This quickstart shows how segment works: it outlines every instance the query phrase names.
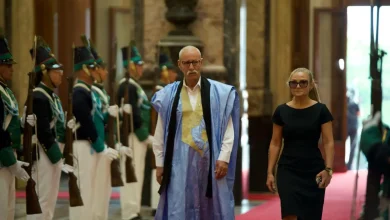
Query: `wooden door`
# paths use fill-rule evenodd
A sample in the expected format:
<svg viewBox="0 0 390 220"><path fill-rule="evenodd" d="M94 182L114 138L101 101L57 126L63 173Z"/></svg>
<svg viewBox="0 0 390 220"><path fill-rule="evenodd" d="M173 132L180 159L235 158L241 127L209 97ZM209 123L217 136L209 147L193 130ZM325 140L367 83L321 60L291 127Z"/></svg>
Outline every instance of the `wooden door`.
<svg viewBox="0 0 390 220"><path fill-rule="evenodd" d="M343 172L346 171L345 160L346 123L346 64L346 45L347 23L347 15L346 10L326 9L316 9L314 15L315 15L314 28L314 43L313 66L315 80L317 81L321 100L330 110L334 118L333 125L333 131L335 143L335 151L334 170Z"/></svg>

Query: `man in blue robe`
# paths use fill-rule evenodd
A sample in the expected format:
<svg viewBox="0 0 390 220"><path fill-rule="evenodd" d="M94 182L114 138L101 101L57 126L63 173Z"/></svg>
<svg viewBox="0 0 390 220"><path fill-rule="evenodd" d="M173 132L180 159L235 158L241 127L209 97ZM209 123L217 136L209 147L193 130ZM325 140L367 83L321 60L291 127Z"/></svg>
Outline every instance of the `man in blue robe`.
<svg viewBox="0 0 390 220"><path fill-rule="evenodd" d="M156 220L193 220L197 219L208 220L234 220L234 206L233 187L235 175L235 167L239 136L239 100L238 95L234 87L211 80L201 76L202 58L198 48L191 46L187 46L182 49L179 54L178 66L184 74L184 81L176 82L168 85L154 95L151 103L158 113L158 118L153 146L156 159L156 178L161 185L159 190L160 196L158 208L155 216Z"/></svg>

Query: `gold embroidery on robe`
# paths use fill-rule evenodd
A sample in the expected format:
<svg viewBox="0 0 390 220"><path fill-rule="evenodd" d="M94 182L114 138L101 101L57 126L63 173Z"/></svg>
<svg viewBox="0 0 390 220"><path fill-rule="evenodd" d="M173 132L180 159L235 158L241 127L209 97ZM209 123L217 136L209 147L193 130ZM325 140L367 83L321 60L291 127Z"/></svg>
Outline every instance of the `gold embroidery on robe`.
<svg viewBox="0 0 390 220"><path fill-rule="evenodd" d="M203 117L203 111L201 101L201 97L200 90L198 90L196 105L195 110L193 110L188 94L185 87L183 86L181 91L182 111L182 141L191 147L196 151L203 157L204 151L208 140L207 135L205 128L202 128L201 134L201 138L205 146L197 146L192 134L192 130L197 127L200 127Z"/></svg>

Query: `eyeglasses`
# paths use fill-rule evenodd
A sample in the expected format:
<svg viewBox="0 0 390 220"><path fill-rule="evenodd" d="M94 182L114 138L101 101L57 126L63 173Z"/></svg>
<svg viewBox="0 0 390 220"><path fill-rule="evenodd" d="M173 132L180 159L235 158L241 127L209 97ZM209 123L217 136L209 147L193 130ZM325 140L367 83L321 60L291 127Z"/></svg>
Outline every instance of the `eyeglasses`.
<svg viewBox="0 0 390 220"><path fill-rule="evenodd" d="M300 88L306 88L308 86L308 82L307 80L303 80L301 81L289 81L288 85L289 85L290 88L297 88L298 84Z"/></svg>
<svg viewBox="0 0 390 220"><path fill-rule="evenodd" d="M201 61L202 60L195 60L191 61L181 61L181 64L186 67L190 67L191 63L193 66L194 67L198 67L200 65Z"/></svg>

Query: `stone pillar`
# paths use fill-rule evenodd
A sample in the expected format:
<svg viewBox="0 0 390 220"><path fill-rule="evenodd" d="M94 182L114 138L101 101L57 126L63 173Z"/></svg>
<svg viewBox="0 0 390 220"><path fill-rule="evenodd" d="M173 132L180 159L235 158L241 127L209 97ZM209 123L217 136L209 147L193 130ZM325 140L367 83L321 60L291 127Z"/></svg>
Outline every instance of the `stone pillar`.
<svg viewBox="0 0 390 220"><path fill-rule="evenodd" d="M22 111L25 102L27 97L28 77L28 72L30 72L34 66L29 52L33 44L34 28L34 2L30 0L17 0L12 2L12 42L10 46L11 51L17 63L14 67L14 71L11 85L19 104L19 111Z"/></svg>
<svg viewBox="0 0 390 220"><path fill-rule="evenodd" d="M247 20L247 34L246 38L247 42L246 57L247 57L246 80L246 89L248 93L248 111L247 109L249 123L248 127L248 131L250 150L249 186L249 191L263 191L265 179L262 177L265 172L267 159L266 155L267 146L264 142L266 135L263 131L265 130L264 125L267 119L263 117L264 97L264 78L265 72L264 68L265 54L264 45L265 47L265 0L246 0Z"/></svg>
<svg viewBox="0 0 390 220"><path fill-rule="evenodd" d="M293 1L288 1L278 0L276 1L272 1L271 6L271 38L270 42L271 46L271 74L270 78L271 82L271 89L273 93L273 104L274 102L273 111L278 105L290 100L290 92L287 83L286 85L289 75L292 71L292 60L293 34L292 23L290 19L285 19L292 16L293 8ZM283 1L283 4L280 2Z"/></svg>
<svg viewBox="0 0 390 220"><path fill-rule="evenodd" d="M58 59L64 66L64 75L71 74L73 73L73 55L72 45L73 43L77 46L83 46L80 36L85 33L89 37L90 30L90 26L86 26L88 25L91 18L87 16L90 15L90 0L69 0L65 1L58 1L58 27L59 25L58 34ZM59 95L63 104L63 108L66 109L67 107L67 100L66 98L68 94L67 88L68 84L66 80L63 80L61 85L59 88Z"/></svg>
<svg viewBox="0 0 390 220"><path fill-rule="evenodd" d="M269 145L272 135L272 114L277 105L282 103L289 99L289 91L286 82L288 75L291 71L292 54L291 50L292 42L292 25L290 19L285 19L292 16L292 1L285 1L279 0L275 1L265 0L247 0L247 74L248 108L248 115L249 123L248 130L250 150L250 161L249 190L259 192L268 190L265 185L267 175L268 159L268 151Z"/></svg>
<svg viewBox="0 0 390 220"><path fill-rule="evenodd" d="M5 0L0 0L0 14L1 12L0 19L0 27L3 28L4 31L5 19Z"/></svg>

